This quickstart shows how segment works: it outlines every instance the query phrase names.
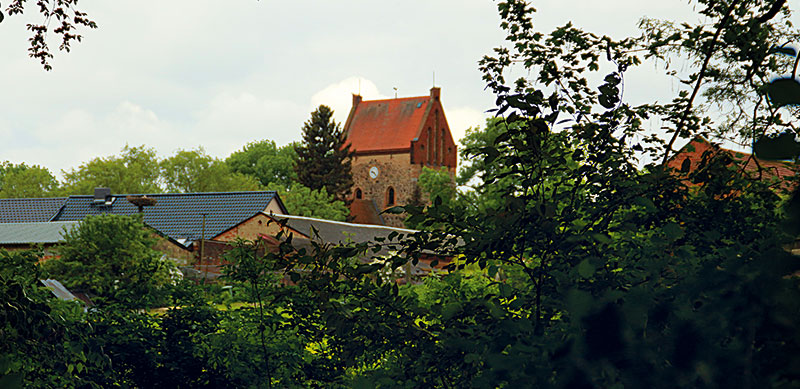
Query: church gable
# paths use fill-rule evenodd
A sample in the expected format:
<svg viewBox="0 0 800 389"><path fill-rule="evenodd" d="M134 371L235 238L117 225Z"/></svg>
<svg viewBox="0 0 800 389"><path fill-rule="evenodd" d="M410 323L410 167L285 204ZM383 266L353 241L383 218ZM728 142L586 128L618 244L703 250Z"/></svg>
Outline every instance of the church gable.
<svg viewBox="0 0 800 389"><path fill-rule="evenodd" d="M353 106L345 126L344 135L355 154L351 164L351 170L354 183L350 207L351 215L357 223L369 219L371 223L383 223L393 226L402 226L405 215L385 214L378 221L372 214L393 206L427 201L420 192L417 181L424 167L438 169L445 166L451 175L455 175L457 150L440 101L440 88L432 88L429 96L363 101L359 95L353 95Z"/></svg>
<svg viewBox="0 0 800 389"><path fill-rule="evenodd" d="M456 167L456 146L449 129L440 100L440 88L433 87L429 96L362 101L360 96L354 94L352 109L345 125L345 134L353 151L358 155L410 153L412 164Z"/></svg>

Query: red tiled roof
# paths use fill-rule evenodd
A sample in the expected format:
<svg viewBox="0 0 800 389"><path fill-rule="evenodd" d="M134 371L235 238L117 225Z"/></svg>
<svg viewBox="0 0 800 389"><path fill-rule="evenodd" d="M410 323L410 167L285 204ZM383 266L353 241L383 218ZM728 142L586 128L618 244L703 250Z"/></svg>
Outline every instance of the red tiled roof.
<svg viewBox="0 0 800 389"><path fill-rule="evenodd" d="M401 98L383 100L363 101L357 104L348 124L347 137L352 150L359 152L381 151L410 149L412 140L417 136L423 122L430 98L429 96Z"/></svg>
<svg viewBox="0 0 800 389"><path fill-rule="evenodd" d="M751 154L743 152L725 149L715 145L701 137L697 137L685 146L668 162L668 166L677 170L680 170L683 163L687 158L690 160L692 170L699 166L703 155L708 150L712 150L717 153L722 152L728 153L738 163L746 163L744 170L757 175L759 164L762 170L762 179L768 179L773 177L784 178L784 179L793 177L798 174L800 167L791 162L773 161L769 161L755 158L751 158ZM694 148L694 150L690 150L690 146Z"/></svg>
<svg viewBox="0 0 800 389"><path fill-rule="evenodd" d="M378 225L385 225L374 202L368 199L354 199L350 205L350 214L353 219L351 223Z"/></svg>

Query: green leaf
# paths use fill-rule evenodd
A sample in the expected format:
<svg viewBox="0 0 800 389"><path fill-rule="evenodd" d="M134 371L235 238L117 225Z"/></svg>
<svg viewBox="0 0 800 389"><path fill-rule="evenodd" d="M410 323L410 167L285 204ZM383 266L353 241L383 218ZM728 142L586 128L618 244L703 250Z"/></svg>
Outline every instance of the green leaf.
<svg viewBox="0 0 800 389"><path fill-rule="evenodd" d="M667 223L662 229L666 236L671 240L675 240L679 239L684 236L684 232L682 228L678 224L674 223Z"/></svg>
<svg viewBox="0 0 800 389"><path fill-rule="evenodd" d="M400 214L405 212L405 208L402 206L394 206L383 211L381 214L385 213L392 214Z"/></svg>
<svg viewBox="0 0 800 389"><path fill-rule="evenodd" d="M800 142L796 142L795 135L789 132L784 132L775 137L763 136L754 143L753 148L755 155L759 158L769 160L784 160L797 158L800 153Z"/></svg>
<svg viewBox="0 0 800 389"><path fill-rule="evenodd" d="M450 319L462 310L462 308L461 304L457 303L450 303L443 308L442 313L442 319L446 321Z"/></svg>
<svg viewBox="0 0 800 389"><path fill-rule="evenodd" d="M767 85L767 94L772 104L778 107L790 105L796 105L800 104L800 84L796 79L790 78L781 78L774 80Z"/></svg>
<svg viewBox="0 0 800 389"><path fill-rule="evenodd" d="M577 265L577 270L580 276L584 278L589 278L594 274L596 269L594 265L587 259L585 259Z"/></svg>
<svg viewBox="0 0 800 389"><path fill-rule="evenodd" d="M4 375L0 377L0 388L6 388L10 389L15 388L21 388L23 387L22 383L24 376L22 372L12 373L13 374Z"/></svg>

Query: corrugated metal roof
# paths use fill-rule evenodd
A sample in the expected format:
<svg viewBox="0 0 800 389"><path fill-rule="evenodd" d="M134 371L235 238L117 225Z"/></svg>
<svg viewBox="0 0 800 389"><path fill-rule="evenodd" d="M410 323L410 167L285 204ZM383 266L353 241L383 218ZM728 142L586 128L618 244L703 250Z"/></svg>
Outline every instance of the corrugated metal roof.
<svg viewBox="0 0 800 389"><path fill-rule="evenodd" d="M74 295L58 281L54 279L48 279L44 280L40 280L46 287L50 289L55 296L62 300L70 301L77 300L77 297Z"/></svg>
<svg viewBox="0 0 800 389"><path fill-rule="evenodd" d="M145 207L143 211L144 223L186 246L193 241L201 239L203 232L203 214L206 214L205 225L205 235L206 239L222 232L259 212L264 211L273 200L278 201L281 209L285 209L276 193L272 191L260 191L256 192L221 192L174 194L146 194L158 202L153 206ZM94 196L72 196L67 199L62 210L55 220L62 221L71 221L80 220L89 215L109 214L130 215L138 213L136 206L127 201L127 195L114 195L110 205L94 204Z"/></svg>
<svg viewBox="0 0 800 389"><path fill-rule="evenodd" d="M51 220L58 212L67 199L66 197L59 197L55 198L29 198L7 199L0 199L0 223L46 222Z"/></svg>
<svg viewBox="0 0 800 389"><path fill-rule="evenodd" d="M394 227L376 225L358 224L306 217L290 215L273 215L276 220L288 219L287 226L311 237L316 240L317 239L312 232L312 227L317 230L320 240L327 243L337 244L344 243L361 243L373 240L376 237L386 238L393 232L401 233L405 235L409 235L419 231Z"/></svg>
<svg viewBox="0 0 800 389"><path fill-rule="evenodd" d="M21 223L0 223L0 244L20 244L55 243L63 241L63 232L74 227L79 222L71 221L65 222L43 222Z"/></svg>

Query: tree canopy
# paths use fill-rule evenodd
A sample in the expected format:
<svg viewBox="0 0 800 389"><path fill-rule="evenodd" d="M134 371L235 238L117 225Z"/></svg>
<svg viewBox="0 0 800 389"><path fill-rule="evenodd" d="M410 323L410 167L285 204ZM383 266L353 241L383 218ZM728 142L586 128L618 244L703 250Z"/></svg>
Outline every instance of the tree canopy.
<svg viewBox="0 0 800 389"><path fill-rule="evenodd" d="M109 187L116 193L161 193L162 189L159 184L160 175L158 158L154 149L143 146L131 147L127 145L123 148L120 156L98 157L68 171L64 171L64 191L70 194L92 194L95 187Z"/></svg>
<svg viewBox="0 0 800 389"><path fill-rule="evenodd" d="M321 105L311 114L311 118L303 124L302 133L303 140L301 144L295 148L297 155L295 169L299 183L313 190L319 190L324 188L339 199L343 199L349 194L353 184L351 170L351 161L353 153L345 142L340 125L333 120L333 111L325 105Z"/></svg>
<svg viewBox="0 0 800 389"><path fill-rule="evenodd" d="M190 151L180 150L171 157L163 159L160 163L161 173L166 185L166 191L187 193L196 192L221 192L258 190L262 189L260 182L253 176L233 171L226 163L208 156L203 149L199 149Z"/></svg>
<svg viewBox="0 0 800 389"><path fill-rule="evenodd" d="M226 159L226 164L235 172L256 177L265 188L271 183L288 186L297 181L297 175L295 171L295 161L297 157L295 150L297 143L292 143L279 147L271 139L248 143L240 150L233 153Z"/></svg>
<svg viewBox="0 0 800 389"><path fill-rule="evenodd" d="M58 249L59 258L45 262L45 266L50 275L59 279L66 287L92 295L101 303L122 303L128 306L139 307L151 306L160 303L158 293L171 282L174 264L161 258L162 254L152 248L156 241L156 233L142 222L141 215L129 216L103 214L84 218L75 228L65 231L64 242Z"/></svg>
<svg viewBox="0 0 800 389"><path fill-rule="evenodd" d="M0 164L0 197L4 198L47 197L57 195L59 188L59 183L49 170L38 165L28 166L23 163L16 165L6 161Z"/></svg>

